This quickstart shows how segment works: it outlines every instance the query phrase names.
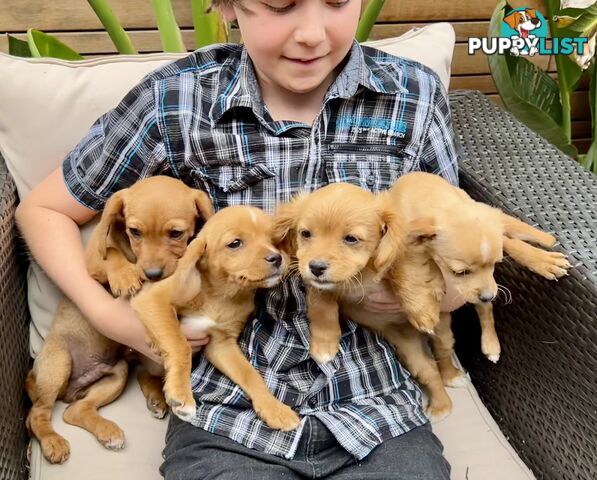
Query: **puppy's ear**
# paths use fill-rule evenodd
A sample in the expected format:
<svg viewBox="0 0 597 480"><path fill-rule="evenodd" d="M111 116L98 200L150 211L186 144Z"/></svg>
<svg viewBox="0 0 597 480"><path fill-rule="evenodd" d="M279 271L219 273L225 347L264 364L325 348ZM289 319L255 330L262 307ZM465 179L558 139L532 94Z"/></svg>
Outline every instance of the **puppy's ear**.
<svg viewBox="0 0 597 480"><path fill-rule="evenodd" d="M297 247L296 238L297 234L296 229L297 221L299 213L302 207L305 195L298 195L291 202L279 205L274 217L273 226L273 239L274 245L292 256L296 254Z"/></svg>
<svg viewBox="0 0 597 480"><path fill-rule="evenodd" d="M437 234L437 228L434 221L431 217L422 217L410 222L407 227L408 243L419 244L433 240Z"/></svg>
<svg viewBox="0 0 597 480"><path fill-rule="evenodd" d="M389 192L383 192L377 196L376 201L378 210L382 223L382 235L377 248L373 255L373 265L376 272L374 281L380 281L392 266L403 254L405 250L406 239L403 225L399 215L392 206L391 197Z"/></svg>
<svg viewBox="0 0 597 480"><path fill-rule="evenodd" d="M99 223L97 227L98 233L98 248L100 257L105 260L107 256L107 248L117 248L123 250L128 259L127 250L131 251L128 239L121 238L123 234L127 236L122 227L117 229L116 222L124 223L124 214L125 200L127 189L123 189L113 194L108 200L105 206Z"/></svg>
<svg viewBox="0 0 597 480"><path fill-rule="evenodd" d="M499 211L504 235L510 238L533 242L545 247L552 247L556 241L555 237L547 233L533 227L521 221L514 217L507 215Z"/></svg>
<svg viewBox="0 0 597 480"><path fill-rule="evenodd" d="M205 254L206 248L206 243L203 237L197 235L189 244L184 254L179 260L175 271L172 276L172 280L174 287L172 291L172 304L181 306L184 305L194 298L201 291L201 274L199 270L199 262Z"/></svg>
<svg viewBox="0 0 597 480"><path fill-rule="evenodd" d="M200 190L193 189L193 196L198 216L202 218L204 221L210 218L214 213L214 207L209 196L204 192Z"/></svg>

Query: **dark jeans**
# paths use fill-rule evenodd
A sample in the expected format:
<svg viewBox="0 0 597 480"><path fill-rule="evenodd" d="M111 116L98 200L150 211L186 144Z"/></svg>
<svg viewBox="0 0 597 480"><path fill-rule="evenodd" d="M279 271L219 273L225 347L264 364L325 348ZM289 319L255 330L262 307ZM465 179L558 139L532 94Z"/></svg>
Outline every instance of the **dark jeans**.
<svg viewBox="0 0 597 480"><path fill-rule="evenodd" d="M367 457L360 462L343 449L323 423L313 417L308 417L295 457L290 460L253 450L225 437L209 433L171 416L163 454L164 460L160 470L166 480L284 480L324 478L334 480L391 480L450 480L450 466L443 456L441 443L432 432L429 424L417 428L407 433L384 442L373 450Z"/></svg>

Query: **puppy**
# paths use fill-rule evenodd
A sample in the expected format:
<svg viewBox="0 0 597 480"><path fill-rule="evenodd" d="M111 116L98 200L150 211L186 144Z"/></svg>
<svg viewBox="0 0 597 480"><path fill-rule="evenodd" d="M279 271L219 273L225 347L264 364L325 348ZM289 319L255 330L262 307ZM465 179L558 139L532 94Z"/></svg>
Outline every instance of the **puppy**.
<svg viewBox="0 0 597 480"><path fill-rule="evenodd" d="M194 415L196 406L190 386L191 366L191 351L180 331L179 320L203 326L211 338L204 351L206 358L219 370L240 386L252 402L257 415L271 428L288 431L297 427L300 420L296 413L274 397L259 374L251 365L238 346L237 340L254 308L254 296L257 289L272 287L280 281L287 262L274 245L271 218L257 208L236 206L222 209L208 220L198 235L190 244L172 276L142 290L132 301L132 305L145 327L150 341L162 356L166 373L164 388L165 397L173 412L186 422Z"/></svg>
<svg viewBox="0 0 597 480"><path fill-rule="evenodd" d="M292 202L279 206L275 219L275 236L280 239L285 248L296 260L295 265L305 284L307 301L307 311L311 331L310 354L318 362L324 364L332 360L337 353L341 333L339 321L339 304L347 298L355 298L360 302L371 290L375 290L380 279L402 253L404 248L403 230L387 195L383 194L376 196L356 186L346 183L334 183L317 190L312 193L299 195ZM376 331L383 331L381 324L372 325ZM361 324L360 319L351 318Z"/></svg>
<svg viewBox="0 0 597 480"><path fill-rule="evenodd" d="M440 321L439 308L444 290L444 278L448 280L464 300L475 305L481 322L482 332L482 351L492 362L497 362L500 354L500 345L495 329L491 303L499 290L493 276L495 264L502 261L504 251L520 264L546 278L551 280L564 276L570 265L563 254L536 248L525 242L530 241L545 247L552 247L556 241L554 237L502 212L498 209L473 200L462 189L455 187L439 176L416 171L401 177L389 191L394 205L408 227L412 244L407 253L392 269L390 277L394 291L399 295L402 307L413 326L425 333L435 333L436 354L442 376L447 384L457 382L461 374L451 363L453 341L447 315ZM440 333L435 329L441 322Z"/></svg>
<svg viewBox="0 0 597 480"><path fill-rule="evenodd" d="M127 380L128 366L123 356L124 348L96 331L72 302L65 298L59 303L52 327L26 381L26 389L33 403L27 418L27 424L30 431L40 442L43 454L50 463L62 463L70 456L69 442L53 430L51 423L52 410L57 399L70 403L63 416L66 422L84 428L93 434L108 449L121 449L124 444L124 434L117 425L99 415L96 409L115 400L121 393ZM86 263L91 276L108 287L116 296L133 294L140 288L143 281L171 275L201 219L206 219L212 215L213 208L207 195L169 177L151 177L116 193L108 200L99 223L93 232L86 249ZM161 391L161 380L144 371L138 379L146 398L148 406L155 416L162 417L167 410Z"/></svg>

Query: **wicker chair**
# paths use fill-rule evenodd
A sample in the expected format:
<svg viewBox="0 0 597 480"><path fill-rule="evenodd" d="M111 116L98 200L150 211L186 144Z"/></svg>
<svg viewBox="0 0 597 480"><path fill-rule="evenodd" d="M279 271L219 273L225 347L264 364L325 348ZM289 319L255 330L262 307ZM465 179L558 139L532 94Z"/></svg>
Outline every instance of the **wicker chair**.
<svg viewBox="0 0 597 480"><path fill-rule="evenodd" d="M477 92L460 91L450 94L454 127L462 149L461 184L474 198L496 206L532 224L556 234L560 241L557 248L568 253L573 267L569 276L556 283L544 280L524 270L513 262L506 262L497 270L498 281L510 289L513 301L509 306L498 300L495 311L503 352L499 365L490 364L481 354L478 320L466 318L475 312L467 307L458 312L454 323L459 357L468 370L483 401L515 449L538 478L558 480L592 480L597 478L597 287L597 228L593 212L597 203L597 179ZM23 381L28 365L26 288L23 250L14 229L13 213L17 201L14 184L2 161L0 168L0 299L2 311L0 328L0 480L26 479L26 434L24 424L25 404Z"/></svg>

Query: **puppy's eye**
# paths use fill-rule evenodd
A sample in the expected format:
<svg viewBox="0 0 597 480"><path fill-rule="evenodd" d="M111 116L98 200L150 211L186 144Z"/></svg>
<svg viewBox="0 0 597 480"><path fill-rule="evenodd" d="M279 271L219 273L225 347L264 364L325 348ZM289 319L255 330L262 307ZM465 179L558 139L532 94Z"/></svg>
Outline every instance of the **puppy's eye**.
<svg viewBox="0 0 597 480"><path fill-rule="evenodd" d="M311 232L308 230L301 230L300 234L302 238L306 238L305 239L311 238Z"/></svg>
<svg viewBox="0 0 597 480"><path fill-rule="evenodd" d="M179 239L183 236L184 232L179 230L173 230L169 231L169 237L172 239Z"/></svg>
<svg viewBox="0 0 597 480"><path fill-rule="evenodd" d="M343 240L348 245L354 245L359 242L358 238L353 235L346 235Z"/></svg>
<svg viewBox="0 0 597 480"><path fill-rule="evenodd" d="M471 271L466 269L465 270L455 271L453 271L453 274L458 277L462 277L467 275L471 273Z"/></svg>
<svg viewBox="0 0 597 480"><path fill-rule="evenodd" d="M242 246L242 240L238 239L233 240L235 241L230 242L227 246L228 248L233 249L237 249Z"/></svg>
<svg viewBox="0 0 597 480"><path fill-rule="evenodd" d="M129 228L129 232L131 235L132 236L137 239L142 237L142 234L140 230L136 228Z"/></svg>

